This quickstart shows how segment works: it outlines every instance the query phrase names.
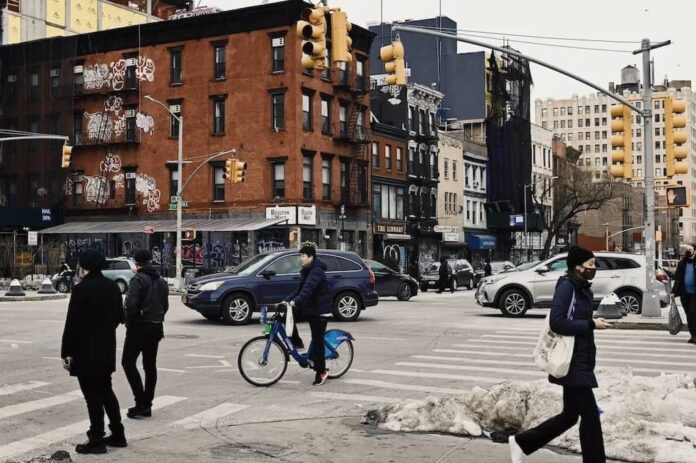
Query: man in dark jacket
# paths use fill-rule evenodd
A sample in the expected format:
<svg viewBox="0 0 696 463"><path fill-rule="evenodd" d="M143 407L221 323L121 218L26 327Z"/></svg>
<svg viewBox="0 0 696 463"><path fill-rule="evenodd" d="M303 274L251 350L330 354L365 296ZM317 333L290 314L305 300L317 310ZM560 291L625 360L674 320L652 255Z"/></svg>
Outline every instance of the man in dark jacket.
<svg viewBox="0 0 696 463"><path fill-rule="evenodd" d="M312 385L323 385L328 376L325 364L325 350L324 339L327 323L327 319L323 315L331 313L331 304L326 275L327 266L316 257L316 244L308 242L304 242L300 250L300 258L302 266L299 288L288 297L289 304L293 309L293 313L308 321L310 325L312 340L312 360L315 373L315 380ZM296 347L301 348L303 344L295 324L291 338Z"/></svg>
<svg viewBox="0 0 696 463"><path fill-rule="evenodd" d="M131 279L125 301L125 322L127 330L122 359L122 365L135 399L135 406L129 409L127 413L128 418L150 417L157 379L156 361L159 343L164 336L163 323L165 315L168 310L168 285L155 269L150 266L151 254L148 250L137 250L134 255L137 269L136 276ZM144 386L136 365L138 357L142 353L143 359L143 367L145 374L145 382Z"/></svg>
<svg viewBox="0 0 696 463"><path fill-rule="evenodd" d="M454 286L452 282L451 274L449 266L447 257L443 256L440 261L439 273L438 288L438 293L442 293L449 285L450 287L451 293L454 293Z"/></svg>
<svg viewBox="0 0 696 463"><path fill-rule="evenodd" d="M681 303L687 318L687 322L690 334L689 343L696 344L696 261L694 258L694 248L688 245L685 255L678 264L675 274L671 297L680 297Z"/></svg>
<svg viewBox="0 0 696 463"><path fill-rule="evenodd" d="M492 267L489 258L486 258L484 268L484 277L487 277L492 275Z"/></svg>
<svg viewBox="0 0 696 463"><path fill-rule="evenodd" d="M123 316L121 294L115 282L103 276L101 270L107 266L104 255L95 250L86 250L80 255L79 264L83 276L82 283L74 287L70 300L62 339L61 356L64 368L77 377L87 405L90 422L87 442L76 446L76 452L83 454L106 454L106 445L126 448L127 444L121 419L119 404L113 391L111 375L115 371L116 361L116 329L122 321ZM105 411L109 419L109 427L113 433L104 439L104 415Z"/></svg>

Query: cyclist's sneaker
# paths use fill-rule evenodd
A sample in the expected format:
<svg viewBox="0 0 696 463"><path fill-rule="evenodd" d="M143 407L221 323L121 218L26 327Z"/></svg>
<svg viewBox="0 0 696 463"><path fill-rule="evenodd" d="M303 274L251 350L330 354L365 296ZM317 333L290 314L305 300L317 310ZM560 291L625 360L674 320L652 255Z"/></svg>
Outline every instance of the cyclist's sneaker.
<svg viewBox="0 0 696 463"><path fill-rule="evenodd" d="M323 372L317 372L313 384L314 386L318 386L323 385L328 377L328 370L324 370Z"/></svg>

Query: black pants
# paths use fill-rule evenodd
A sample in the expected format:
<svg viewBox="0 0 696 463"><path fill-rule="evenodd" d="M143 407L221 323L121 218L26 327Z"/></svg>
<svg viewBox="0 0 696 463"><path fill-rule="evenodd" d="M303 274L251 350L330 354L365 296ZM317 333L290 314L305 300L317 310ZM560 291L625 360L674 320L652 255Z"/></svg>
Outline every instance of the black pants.
<svg viewBox="0 0 696 463"><path fill-rule="evenodd" d="M515 436L516 441L526 455L533 453L574 426L580 417L580 425L579 429L581 450L584 463L604 463L606 460L599 412L592 389L588 388L573 388L563 387L563 411L532 429L520 433Z"/></svg>
<svg viewBox="0 0 696 463"><path fill-rule="evenodd" d="M90 427L89 434L90 440L101 440L104 436L104 412L108 416L110 425L113 432L123 432L119 404L112 387L111 374L107 375L90 375L78 376L78 381L87 405L90 422Z"/></svg>
<svg viewBox="0 0 696 463"><path fill-rule="evenodd" d="M316 372L322 372L326 369L325 362L325 340L324 338L328 321L325 317L314 315L302 318L309 322L311 332L312 344L312 351L310 360L312 361ZM297 328L297 322L293 325L293 330L291 339L295 345L301 340ZM293 316L296 322L299 320L300 311L293 307Z"/></svg>
<svg viewBox="0 0 696 463"><path fill-rule="evenodd" d="M696 295L688 294L680 297L681 303L687 318L688 328L692 338L696 338Z"/></svg>
<svg viewBox="0 0 696 463"><path fill-rule="evenodd" d="M122 366L133 393L136 406L141 407L151 407L154 398L157 379L156 361L159 343L163 335L156 332L150 333L133 330L128 330L126 336L122 358ZM137 367L137 360L142 352L142 360L145 377L145 383L143 383Z"/></svg>
<svg viewBox="0 0 696 463"><path fill-rule="evenodd" d="M447 289L449 287L451 292L454 293L453 279L449 279L443 280L441 278L438 282L438 292L440 293Z"/></svg>

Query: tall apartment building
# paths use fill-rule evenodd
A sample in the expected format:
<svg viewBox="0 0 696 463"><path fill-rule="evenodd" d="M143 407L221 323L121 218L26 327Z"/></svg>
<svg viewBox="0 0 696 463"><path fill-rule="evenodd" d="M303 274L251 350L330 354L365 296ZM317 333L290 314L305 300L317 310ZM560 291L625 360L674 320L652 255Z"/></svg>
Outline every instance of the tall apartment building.
<svg viewBox="0 0 696 463"><path fill-rule="evenodd" d="M193 0L41 0L0 0L0 45L6 45L46 38L107 30L167 19L179 9L191 9Z"/></svg>
<svg viewBox="0 0 696 463"><path fill-rule="evenodd" d="M656 183L658 194L665 185L685 185L689 188L692 205L696 203L696 95L692 89L690 81L669 81L653 88L653 149ZM593 171L594 181L611 180L609 171L611 164L611 121L610 108L616 102L608 97L599 93L580 97L576 95L568 99L536 99L535 106L537 123L551 131L568 145L582 152L578 165ZM672 180L666 179L666 151L664 101L669 96L676 100L685 100L687 124L686 131L689 170L687 174L675 176ZM644 187L644 165L643 122L640 115L634 114L632 124L633 174L631 182L636 187ZM622 84L610 89L622 92L623 97L636 106L641 107L643 97L636 68L630 66L622 70ZM679 209L679 220L680 238L682 242L692 242L696 237L696 216L691 208Z"/></svg>

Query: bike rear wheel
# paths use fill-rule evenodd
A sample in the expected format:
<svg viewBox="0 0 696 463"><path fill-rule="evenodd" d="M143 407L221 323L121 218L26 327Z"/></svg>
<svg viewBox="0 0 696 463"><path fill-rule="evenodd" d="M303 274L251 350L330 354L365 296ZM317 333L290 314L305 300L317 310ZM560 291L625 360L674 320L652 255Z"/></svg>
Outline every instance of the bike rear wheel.
<svg viewBox="0 0 696 463"><path fill-rule="evenodd" d="M277 340L273 340L270 345L266 362L263 362L263 353L269 341L268 337L264 336L258 336L247 341L241 349L238 358L238 367L241 374L244 379L251 384L259 387L270 386L280 380L284 375L286 371L288 363L288 357L284 348Z"/></svg>
<svg viewBox="0 0 696 463"><path fill-rule="evenodd" d="M326 362L326 366L329 371L328 378L333 379L343 376L350 368L352 364L354 355L354 348L351 340L347 339L339 344L335 349L337 354L336 358L330 358L327 355Z"/></svg>

